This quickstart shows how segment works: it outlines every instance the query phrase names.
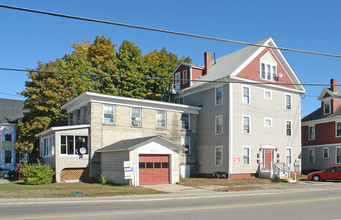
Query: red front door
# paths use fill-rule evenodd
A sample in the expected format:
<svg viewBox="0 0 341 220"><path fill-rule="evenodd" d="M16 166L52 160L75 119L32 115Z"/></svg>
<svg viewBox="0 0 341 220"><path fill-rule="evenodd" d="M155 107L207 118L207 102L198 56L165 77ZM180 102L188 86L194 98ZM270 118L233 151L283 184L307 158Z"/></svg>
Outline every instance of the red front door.
<svg viewBox="0 0 341 220"><path fill-rule="evenodd" d="M140 185L149 185L164 184L168 184L170 183L169 178L169 155L140 155L139 158L139 179Z"/></svg>
<svg viewBox="0 0 341 220"><path fill-rule="evenodd" d="M270 170L274 161L274 156L273 152L274 153L273 149L263 149L263 169Z"/></svg>

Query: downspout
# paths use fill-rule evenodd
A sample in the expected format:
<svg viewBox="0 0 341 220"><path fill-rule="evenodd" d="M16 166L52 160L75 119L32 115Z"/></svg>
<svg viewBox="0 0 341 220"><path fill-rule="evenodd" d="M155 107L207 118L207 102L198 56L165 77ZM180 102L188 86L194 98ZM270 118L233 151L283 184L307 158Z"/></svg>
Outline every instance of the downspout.
<svg viewBox="0 0 341 220"><path fill-rule="evenodd" d="M227 83L229 90L228 89L229 95L228 93L229 101L228 111L229 115L229 141L228 145L229 153L229 158L228 175L228 179L232 178L231 177L232 169L232 160L233 148L232 150L233 144L233 136L232 132L233 126L233 97L232 92L233 90L232 85L234 84L230 83ZM229 77L226 77L224 81L229 82Z"/></svg>

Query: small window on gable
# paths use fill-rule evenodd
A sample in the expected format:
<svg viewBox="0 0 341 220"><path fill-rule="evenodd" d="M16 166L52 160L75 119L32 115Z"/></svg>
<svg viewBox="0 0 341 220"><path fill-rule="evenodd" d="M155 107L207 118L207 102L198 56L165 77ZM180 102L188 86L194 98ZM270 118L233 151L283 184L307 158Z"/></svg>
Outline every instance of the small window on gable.
<svg viewBox="0 0 341 220"><path fill-rule="evenodd" d="M182 84L186 84L188 79L187 74L187 70L184 70L182 73L182 81L183 79Z"/></svg>
<svg viewBox="0 0 341 220"><path fill-rule="evenodd" d="M326 101L324 101L324 112L325 116L326 114L330 114L331 113L330 108L330 100Z"/></svg>
<svg viewBox="0 0 341 220"><path fill-rule="evenodd" d="M276 64L269 61L265 61L267 62L261 62L260 66L261 72L260 78L264 80L277 82L278 81L277 74L277 66ZM268 63L269 62L271 63Z"/></svg>
<svg viewBox="0 0 341 220"><path fill-rule="evenodd" d="M216 91L215 94L215 104L218 105L223 104L223 98L222 89L223 91L222 87L218 87L214 90Z"/></svg>

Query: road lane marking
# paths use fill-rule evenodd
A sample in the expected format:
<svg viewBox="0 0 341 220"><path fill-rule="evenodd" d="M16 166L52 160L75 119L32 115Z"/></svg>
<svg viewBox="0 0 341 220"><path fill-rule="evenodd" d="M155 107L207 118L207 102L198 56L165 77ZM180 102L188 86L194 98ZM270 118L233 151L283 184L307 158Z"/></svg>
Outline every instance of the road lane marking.
<svg viewBox="0 0 341 220"><path fill-rule="evenodd" d="M160 213L177 212L196 211L209 210L228 209L237 208L258 207L262 206L266 206L281 205L290 204L307 203L323 201L337 200L341 200L341 197L329 197L331 198L310 199L306 200L288 201L282 202L260 203L253 204L237 205L222 206L210 207L193 208L175 209L155 210L137 211L133 212L129 211L122 212L102 213L98 213L90 214L92 213L82 214L69 215L49 216L39 216L27 217L9 218L5 218L2 220L21 220L44 219L52 219L65 218L88 217L113 216L120 215L126 215L149 214Z"/></svg>
<svg viewBox="0 0 341 220"><path fill-rule="evenodd" d="M86 203L101 202L105 203L112 202L135 202L139 201L141 202L152 201L156 201L177 200L191 199L210 198L219 198L228 197L247 196L262 195L266 195L283 194L280 192L274 192L270 193L259 193L237 194L226 194L216 195L198 196L178 197L156 198L133 199L109 199L97 200L99 199L93 200L82 200L74 199L76 200L47 201L42 201L30 202L29 205L54 204L63 204L78 203L76 204L82 203ZM23 202L14 202L0 203L1 206L6 205L28 205L28 204L27 200Z"/></svg>

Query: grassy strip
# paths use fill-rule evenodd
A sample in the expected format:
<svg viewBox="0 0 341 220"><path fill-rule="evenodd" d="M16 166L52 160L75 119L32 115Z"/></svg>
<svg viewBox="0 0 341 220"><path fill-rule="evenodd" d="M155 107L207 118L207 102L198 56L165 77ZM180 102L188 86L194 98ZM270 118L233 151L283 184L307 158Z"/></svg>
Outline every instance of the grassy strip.
<svg viewBox="0 0 341 220"><path fill-rule="evenodd" d="M106 196L129 195L154 194L161 193L154 190L141 187L120 186L108 184L103 185L96 183L83 183L61 184L56 183L44 185L25 185L20 181L10 183L0 184L0 198L54 198L77 197L91 197ZM76 192L80 192L83 194L73 194Z"/></svg>

